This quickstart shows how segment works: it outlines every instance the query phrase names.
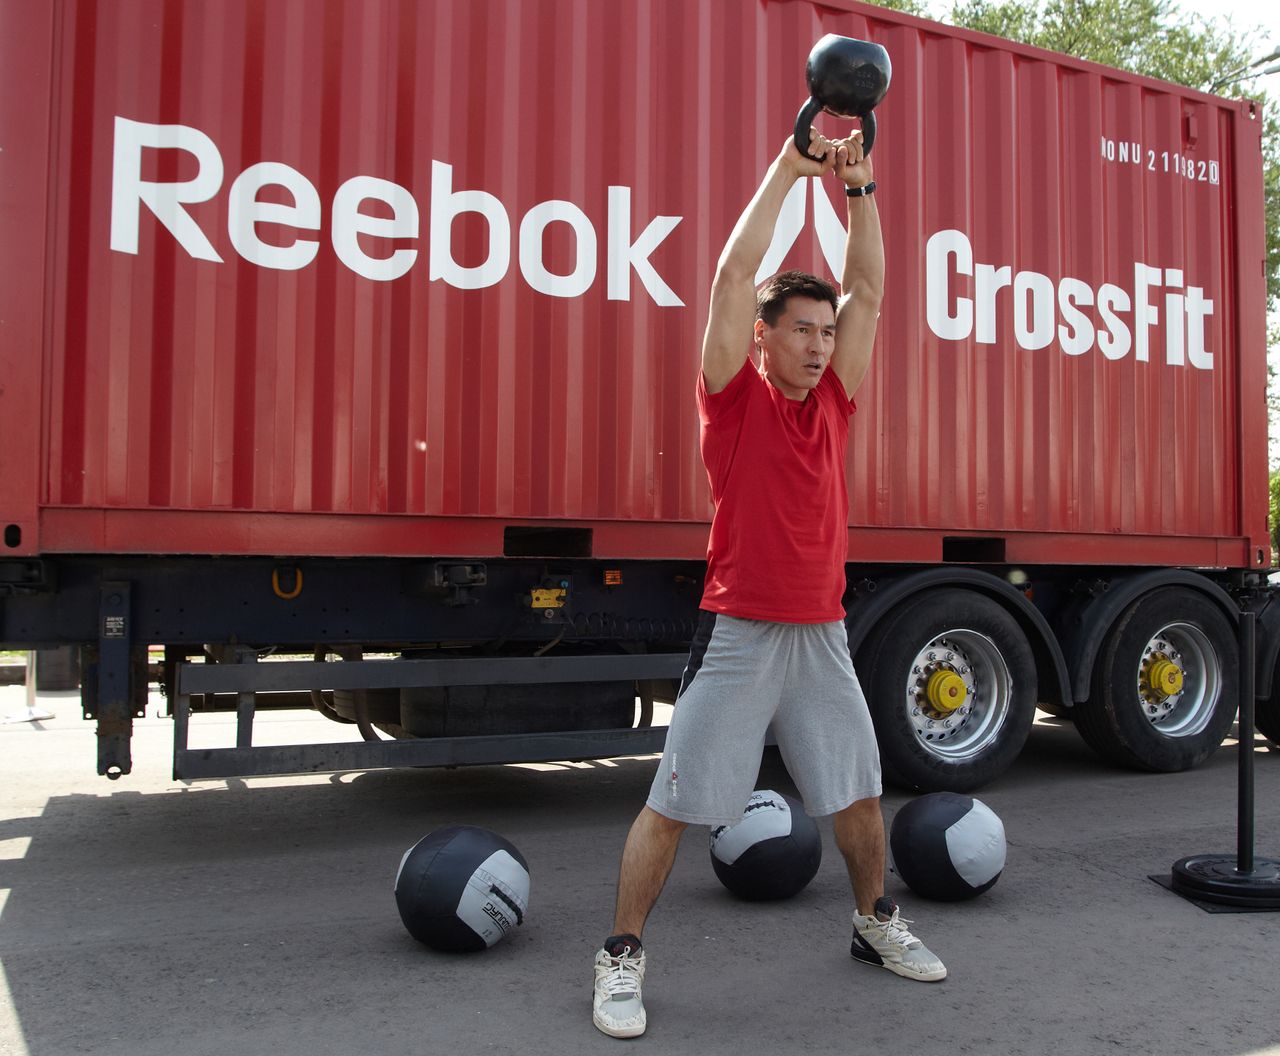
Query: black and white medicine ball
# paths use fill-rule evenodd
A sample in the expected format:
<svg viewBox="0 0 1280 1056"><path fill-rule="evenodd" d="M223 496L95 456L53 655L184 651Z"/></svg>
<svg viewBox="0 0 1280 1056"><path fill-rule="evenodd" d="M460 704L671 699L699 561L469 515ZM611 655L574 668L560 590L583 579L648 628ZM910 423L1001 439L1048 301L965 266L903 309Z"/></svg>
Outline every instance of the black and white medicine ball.
<svg viewBox="0 0 1280 1056"><path fill-rule="evenodd" d="M497 943L522 923L528 905L530 881L527 863L513 844L487 829L471 826L449 826L428 834L404 854L395 880L395 898L404 925L416 939L437 950L449 952L481 951Z"/></svg>
<svg viewBox="0 0 1280 1056"><path fill-rule="evenodd" d="M750 798L741 821L731 826L721 826L712 830L710 840L711 859L716 876L733 893L747 900L772 900L792 897L805 887L815 875L821 862L822 846L816 823L805 812L797 800L770 790L756 790Z"/></svg>
<svg viewBox="0 0 1280 1056"><path fill-rule="evenodd" d="M1006 864L1006 844L1004 828L998 816L981 801L965 795L941 792L921 796L909 802L898 811L891 824L890 845L893 867L910 888L923 897L944 901L956 901L975 897L994 885Z"/></svg>

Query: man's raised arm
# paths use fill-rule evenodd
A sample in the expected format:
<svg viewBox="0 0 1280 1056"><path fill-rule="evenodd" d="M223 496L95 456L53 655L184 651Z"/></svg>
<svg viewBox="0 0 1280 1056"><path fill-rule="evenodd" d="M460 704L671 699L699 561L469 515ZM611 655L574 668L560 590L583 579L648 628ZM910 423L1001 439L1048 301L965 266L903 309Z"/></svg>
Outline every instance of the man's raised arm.
<svg viewBox="0 0 1280 1056"><path fill-rule="evenodd" d="M751 343L756 309L755 276L767 252L784 199L797 179L830 171L835 163L835 153L831 143L814 130L810 140L810 153L824 156L824 161L816 161L799 154L789 138L737 223L720 257L711 293L709 317L702 350L702 371L707 393L715 393L723 390L741 368Z"/></svg>
<svg viewBox="0 0 1280 1056"><path fill-rule="evenodd" d="M851 399L863 380L870 363L884 286L885 268L883 244L878 214L873 194L848 198L848 232L841 284L843 294L838 312L834 351L830 364ZM835 174L851 189L864 188L872 182L871 160L863 156L860 131L835 144Z"/></svg>

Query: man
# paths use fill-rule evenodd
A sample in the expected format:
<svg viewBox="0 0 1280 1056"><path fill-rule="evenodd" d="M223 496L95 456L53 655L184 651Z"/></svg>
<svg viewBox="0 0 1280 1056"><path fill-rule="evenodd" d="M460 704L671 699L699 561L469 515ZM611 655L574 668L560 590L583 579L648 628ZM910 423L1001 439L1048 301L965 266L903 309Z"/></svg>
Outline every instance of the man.
<svg viewBox="0 0 1280 1056"><path fill-rule="evenodd" d="M788 140L731 234L714 278L698 386L702 451L715 503L701 616L663 754L647 803L630 830L623 852L613 933L596 956L593 1023L606 1034L626 1038L644 1033L642 929L673 864L680 837L688 824L719 826L740 820L757 774L769 723L810 815L834 814L835 840L846 861L856 904L851 955L922 982L944 979L947 969L907 928L892 900L884 896L884 833L878 753L869 713L852 668L843 619L848 513L845 456L852 399L869 366L884 282L884 255L870 160L863 155L860 132L834 143L813 132L807 158ZM828 282L795 271L775 276L757 293L753 285L784 200L795 180L829 173L844 182L848 196L848 229L840 300Z"/></svg>

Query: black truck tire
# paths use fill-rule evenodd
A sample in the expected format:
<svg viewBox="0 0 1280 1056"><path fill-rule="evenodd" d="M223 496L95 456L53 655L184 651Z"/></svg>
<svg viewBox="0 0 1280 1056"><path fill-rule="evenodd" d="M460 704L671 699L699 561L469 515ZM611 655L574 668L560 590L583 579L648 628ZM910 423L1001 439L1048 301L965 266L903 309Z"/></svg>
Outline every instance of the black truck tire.
<svg viewBox="0 0 1280 1056"><path fill-rule="evenodd" d="M1255 700L1255 729L1275 745L1280 746L1280 682L1273 677L1272 685L1273 691L1269 698ZM1277 661L1277 674L1280 674L1280 661Z"/></svg>
<svg viewBox="0 0 1280 1056"><path fill-rule="evenodd" d="M1011 765L1025 744L1034 716L1038 679L1031 649L1018 623L998 602L973 591L950 587L927 592L907 601L887 615L858 652L856 669L868 700L877 735L885 776L898 785L921 791L968 791L989 783Z"/></svg>
<svg viewBox="0 0 1280 1056"><path fill-rule="evenodd" d="M1126 767L1171 773L1197 766L1221 745L1236 713L1238 652L1232 625L1219 606L1200 593L1186 587L1170 586L1156 589L1139 598L1122 613L1108 634L1094 668L1089 699L1075 704L1076 727L1086 742L1104 759Z"/></svg>

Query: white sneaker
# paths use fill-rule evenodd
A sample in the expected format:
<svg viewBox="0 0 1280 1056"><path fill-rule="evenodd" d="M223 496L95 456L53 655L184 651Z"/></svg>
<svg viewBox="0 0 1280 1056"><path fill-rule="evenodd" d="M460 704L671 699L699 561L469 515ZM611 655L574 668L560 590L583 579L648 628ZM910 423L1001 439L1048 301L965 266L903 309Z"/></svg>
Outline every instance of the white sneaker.
<svg viewBox="0 0 1280 1056"><path fill-rule="evenodd" d="M638 957L631 956L631 946L625 946L619 956L612 956L603 948L596 953L594 967L593 1024L606 1035L622 1038L635 1037L644 1033L646 1028L646 1015L642 1000L642 988L646 959L642 948Z"/></svg>
<svg viewBox="0 0 1280 1056"><path fill-rule="evenodd" d="M947 976L946 966L906 928L912 921L900 917L899 908L886 896L877 901L874 915L866 916L855 913L853 917L854 932L851 947L851 955L856 959L885 968L901 976L920 981L940 981Z"/></svg>

